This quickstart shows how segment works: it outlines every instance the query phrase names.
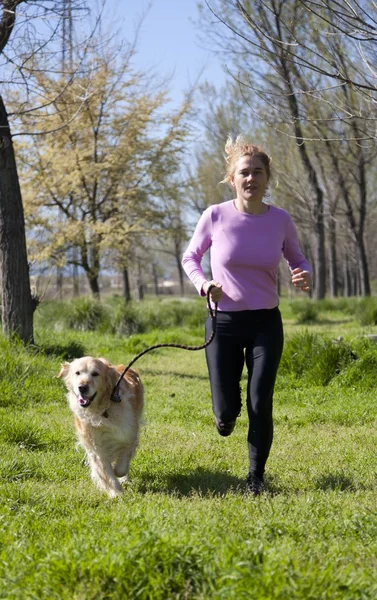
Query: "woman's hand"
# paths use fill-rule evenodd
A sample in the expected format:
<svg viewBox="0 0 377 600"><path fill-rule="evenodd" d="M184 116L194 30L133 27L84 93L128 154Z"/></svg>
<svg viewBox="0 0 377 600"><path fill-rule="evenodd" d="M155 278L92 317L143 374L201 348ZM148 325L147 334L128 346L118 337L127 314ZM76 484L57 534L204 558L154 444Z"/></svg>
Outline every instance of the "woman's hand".
<svg viewBox="0 0 377 600"><path fill-rule="evenodd" d="M202 289L204 294L207 295L208 290L210 286L213 286L210 292L210 296L211 300L215 303L218 303L221 298L223 293L221 284L213 280L209 281L207 281L203 284Z"/></svg>
<svg viewBox="0 0 377 600"><path fill-rule="evenodd" d="M297 268L292 271L292 284L296 287L300 288L302 291L307 292L311 290L312 286L312 279L311 274L307 271L303 270L299 268Z"/></svg>

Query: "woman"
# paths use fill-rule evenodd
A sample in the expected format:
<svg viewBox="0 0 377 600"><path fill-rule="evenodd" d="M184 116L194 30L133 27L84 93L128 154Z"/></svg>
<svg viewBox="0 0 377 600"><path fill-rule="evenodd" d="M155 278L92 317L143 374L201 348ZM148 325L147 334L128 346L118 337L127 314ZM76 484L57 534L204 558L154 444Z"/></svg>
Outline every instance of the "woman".
<svg viewBox="0 0 377 600"><path fill-rule="evenodd" d="M270 157L259 147L249 143L239 136L235 141L228 139L225 147L227 168L227 175L223 182L229 182L234 189L236 199L208 207L202 215L182 260L184 270L201 295L206 295L208 288L213 286L210 292L212 302L218 302L217 326L214 340L206 349L206 357L209 374L216 427L220 435L227 436L232 433L241 409L240 381L245 361L248 372L247 390L249 469L247 480L247 491L256 496L262 492L265 467L271 447L273 435L272 409L274 385L283 347L283 331L277 291L277 277L278 267L282 254L287 261L292 277L292 284L307 293L312 286L311 269L300 248L295 227L289 214L282 209L263 202L270 178ZM201 266L202 256L210 248L212 280L207 280ZM206 323L206 336L211 332L211 320L209 316Z"/></svg>

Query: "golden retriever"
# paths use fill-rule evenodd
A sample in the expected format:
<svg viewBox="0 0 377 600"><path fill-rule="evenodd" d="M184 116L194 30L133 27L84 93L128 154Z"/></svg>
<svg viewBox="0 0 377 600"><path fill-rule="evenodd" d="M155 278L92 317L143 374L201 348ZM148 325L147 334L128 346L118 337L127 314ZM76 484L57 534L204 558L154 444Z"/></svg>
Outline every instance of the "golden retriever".
<svg viewBox="0 0 377 600"><path fill-rule="evenodd" d="M121 381L119 388L119 402L114 402L111 398L112 392L124 368L124 365L112 366L106 359L87 356L63 364L57 376L63 378L68 390L67 399L74 415L76 431L79 443L85 448L91 472L91 478L96 486L107 493L112 498L122 493L122 487L118 478L128 478L130 463L138 445L144 398L143 386L135 370L129 369Z"/></svg>

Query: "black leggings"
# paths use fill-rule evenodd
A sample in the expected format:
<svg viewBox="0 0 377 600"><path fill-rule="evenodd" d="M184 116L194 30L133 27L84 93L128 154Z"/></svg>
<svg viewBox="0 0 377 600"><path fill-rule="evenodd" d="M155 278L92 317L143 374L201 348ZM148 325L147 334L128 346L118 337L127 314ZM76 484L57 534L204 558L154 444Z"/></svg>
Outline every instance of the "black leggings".
<svg viewBox="0 0 377 600"><path fill-rule="evenodd" d="M206 356L211 388L213 411L217 419L226 423L233 421L239 416L242 404L240 382L245 360L248 372L247 397L247 407L249 420L248 441L250 471L262 480L273 437L273 421L272 416L273 394L277 371L283 348L283 330L280 310L276 308L251 311L227 312L218 312L215 338L206 349ZM212 321L209 316L206 322L206 338L208 339L212 329Z"/></svg>

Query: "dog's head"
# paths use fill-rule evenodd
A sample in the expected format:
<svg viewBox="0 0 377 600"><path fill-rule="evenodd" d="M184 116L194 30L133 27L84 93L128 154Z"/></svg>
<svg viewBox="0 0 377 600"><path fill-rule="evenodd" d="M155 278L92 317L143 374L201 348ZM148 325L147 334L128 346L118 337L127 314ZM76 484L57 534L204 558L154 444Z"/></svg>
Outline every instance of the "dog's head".
<svg viewBox="0 0 377 600"><path fill-rule="evenodd" d="M61 369L57 376L64 379L68 391L76 397L79 406L85 408L89 407L94 402L99 404L104 397L109 398L117 380L117 373L105 359L100 358L98 359L88 356L77 359L70 363L66 362L62 365Z"/></svg>

